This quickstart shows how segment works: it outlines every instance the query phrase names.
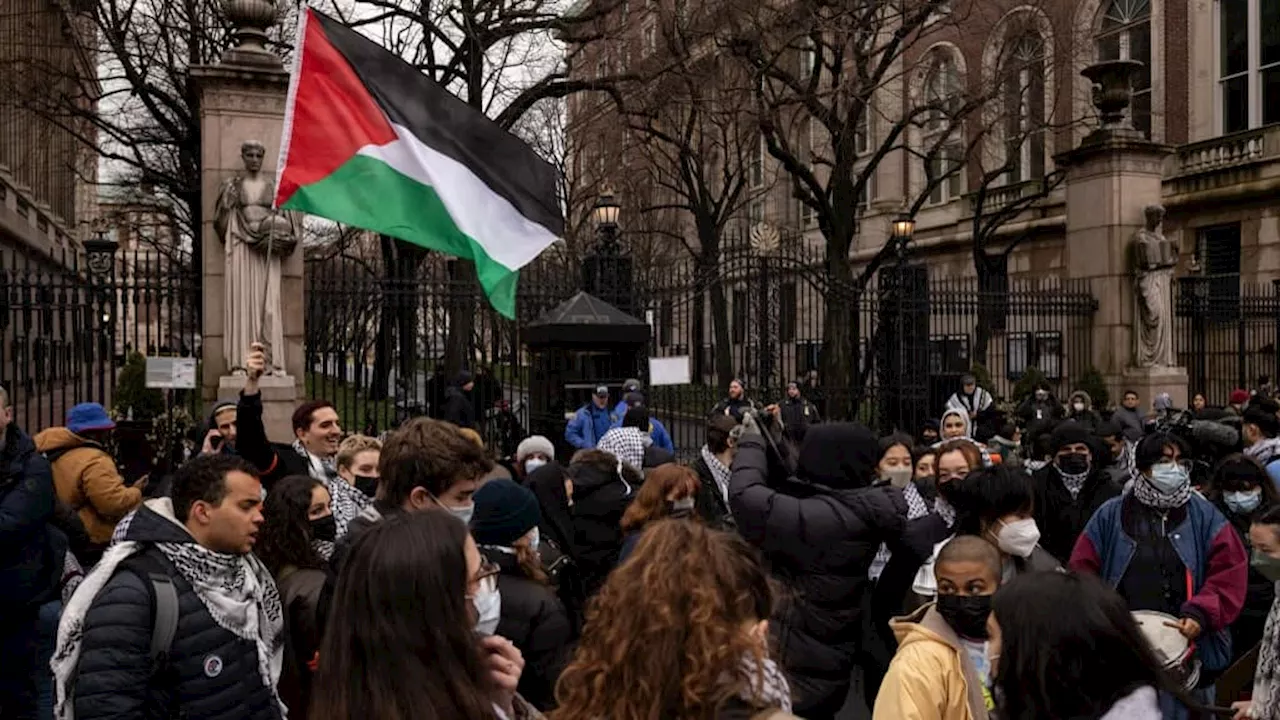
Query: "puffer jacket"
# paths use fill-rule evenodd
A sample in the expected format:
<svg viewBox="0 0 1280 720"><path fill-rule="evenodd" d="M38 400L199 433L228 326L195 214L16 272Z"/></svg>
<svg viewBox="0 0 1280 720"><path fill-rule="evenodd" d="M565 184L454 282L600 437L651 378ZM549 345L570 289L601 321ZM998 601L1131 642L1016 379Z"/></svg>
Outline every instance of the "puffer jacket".
<svg viewBox="0 0 1280 720"><path fill-rule="evenodd" d="M104 546L110 541L116 525L123 517L140 505L143 499L142 488L127 486L111 455L101 446L75 434L64 427L55 427L44 430L35 437L36 448L51 458L54 482L59 500L77 511L91 542L98 546Z"/></svg>
<svg viewBox="0 0 1280 720"><path fill-rule="evenodd" d="M620 525L622 517L643 481L637 472L624 464L620 475L614 456L600 451L591 451L570 466L568 472L573 482L573 535L569 551L579 568L588 598L602 585L607 576L617 564L624 538Z"/></svg>
<svg viewBox="0 0 1280 720"><path fill-rule="evenodd" d="M957 635L936 610L934 604L928 604L909 616L892 620L891 625L898 642L898 649L884 678L874 705L873 720L986 720L988 713L985 688Z"/></svg>
<svg viewBox="0 0 1280 720"><path fill-rule="evenodd" d="M172 522L144 505L129 524L124 539L146 544L144 551L166 569L178 595L179 617L167 664L154 675L150 654L153 606L150 583L133 570L120 566L92 602L85 618L83 638L74 691L75 716L77 720L142 720L146 718L239 718L247 720L275 720L281 717L279 705L260 677L256 644L240 638L217 624L192 587L153 544L162 542L191 543L192 537Z"/></svg>
<svg viewBox="0 0 1280 720"><path fill-rule="evenodd" d="M515 556L501 550L487 547L480 549L484 556L499 567L498 586L501 597L501 614L496 634L509 640L521 651L526 664L519 680L518 693L538 710L549 710L554 704L554 686L570 656L573 628L568 616L554 589L528 578L521 569Z"/></svg>
<svg viewBox="0 0 1280 720"><path fill-rule="evenodd" d="M283 569L276 579L285 615L286 628L285 657L278 688L281 700L287 707L289 720L307 720L312 686L312 672L310 664L318 651L323 629L317 622L319 600L326 578L326 571L314 568L299 568L291 566Z"/></svg>
<svg viewBox="0 0 1280 720"><path fill-rule="evenodd" d="M29 609L53 597L62 571L62 559L57 554L48 523L53 519L55 507L55 493L49 464L36 450L35 442L11 423L6 430L4 447L0 452L0 626L6 615L17 615L19 610Z"/></svg>
<svg viewBox="0 0 1280 720"><path fill-rule="evenodd" d="M1074 499L1060 477L1060 472L1054 464L1049 464L1033 474L1033 513L1036 524L1041 533L1040 545L1061 563L1069 560L1077 540L1094 514L1105 502L1121 494L1122 487L1114 483L1106 469L1095 464L1089 476Z"/></svg>
<svg viewBox="0 0 1280 720"><path fill-rule="evenodd" d="M844 423L814 426L808 431L799 452L797 478L786 478L771 466L762 436L752 433L742 436L730 479L730 506L742 537L760 548L775 575L787 588L787 601L780 605L773 626L796 701L795 713L803 717L831 717L843 706L862 635L861 610L868 583L868 571L882 542L898 550L908 510L901 490L889 487L870 488L877 456L877 437L862 426Z"/></svg>
<svg viewBox="0 0 1280 720"><path fill-rule="evenodd" d="M1084 391L1076 391L1071 394L1068 401L1067 419L1080 423L1091 432L1095 431L1102 423L1101 415L1093 407L1092 397ZM1078 400L1084 403L1084 411L1077 412L1072 405Z"/></svg>

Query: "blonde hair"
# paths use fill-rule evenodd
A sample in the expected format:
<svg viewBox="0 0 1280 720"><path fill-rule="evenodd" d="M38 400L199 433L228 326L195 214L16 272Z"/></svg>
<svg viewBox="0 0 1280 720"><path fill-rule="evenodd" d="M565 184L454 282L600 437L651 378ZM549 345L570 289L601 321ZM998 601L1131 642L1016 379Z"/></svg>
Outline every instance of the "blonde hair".
<svg viewBox="0 0 1280 720"><path fill-rule="evenodd" d="M478 432L470 428L459 428L458 431L461 436L471 441L481 448L484 448L484 442Z"/></svg>
<svg viewBox="0 0 1280 720"><path fill-rule="evenodd" d="M382 444L379 440L365 435L356 434L348 437L341 443L336 459L336 467L349 469L355 461L356 456L363 452L370 451L381 452Z"/></svg>

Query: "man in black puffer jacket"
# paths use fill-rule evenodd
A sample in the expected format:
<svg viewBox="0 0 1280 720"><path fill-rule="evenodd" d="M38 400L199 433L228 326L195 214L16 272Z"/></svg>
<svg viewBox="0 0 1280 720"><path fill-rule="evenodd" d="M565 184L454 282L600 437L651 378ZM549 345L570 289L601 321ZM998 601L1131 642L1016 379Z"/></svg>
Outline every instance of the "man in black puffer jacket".
<svg viewBox="0 0 1280 720"><path fill-rule="evenodd" d="M108 549L99 565L89 574L64 612L53 663L60 708L69 703L77 720L137 720L174 717L278 720L283 712L275 690L283 658L283 616L280 599L270 573L251 553L261 522L261 485L249 463L233 455L196 457L180 469L173 479L172 498L152 499L123 521L122 539ZM177 595L177 624L160 628L162 594L166 581ZM163 633L173 630L168 656L152 664L153 632ZM210 613L210 606L220 610L218 620Z"/></svg>
<svg viewBox="0 0 1280 720"><path fill-rule="evenodd" d="M783 603L773 628L796 699L794 712L801 717L818 719L833 718L846 701L856 657L861 645L861 607L869 583L868 571L882 541L897 549L908 509L901 490L890 487L872 488L879 443L870 429L853 424L816 425L807 432L800 450L795 478L786 478L785 462L771 462L766 440L749 415L733 463L730 481L730 505L740 533L762 550L775 576L787 586L790 602Z"/></svg>
<svg viewBox="0 0 1280 720"><path fill-rule="evenodd" d="M11 422L12 414L6 390L0 386L0 656L4 663L4 671L0 673L0 718L19 720L36 717L36 672L38 652L38 613L40 605L56 596L66 550L65 538L58 545L48 523L53 519L56 500L50 465L36 450L33 440Z"/></svg>

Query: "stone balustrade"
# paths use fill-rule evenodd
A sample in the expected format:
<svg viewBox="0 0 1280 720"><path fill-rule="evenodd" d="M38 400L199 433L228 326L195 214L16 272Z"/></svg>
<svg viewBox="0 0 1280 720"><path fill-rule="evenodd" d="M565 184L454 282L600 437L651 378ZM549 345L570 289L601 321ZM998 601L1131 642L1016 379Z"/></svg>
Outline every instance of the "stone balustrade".
<svg viewBox="0 0 1280 720"><path fill-rule="evenodd" d="M1280 149L1280 135L1272 128L1257 128L1186 145L1180 148L1177 154L1176 174L1182 175L1213 171L1239 166L1274 157Z"/></svg>
<svg viewBox="0 0 1280 720"><path fill-rule="evenodd" d="M1273 196L1280 183L1280 127L1272 126L1234 133L1181 146L1165 163L1164 204L1169 207L1240 200L1250 197Z"/></svg>
<svg viewBox="0 0 1280 720"><path fill-rule="evenodd" d="M0 225L17 235L29 245L45 254L52 256L58 251L74 248L76 244L71 233L67 231L62 222L47 204L34 202L29 189L16 181L8 167L0 164Z"/></svg>
<svg viewBox="0 0 1280 720"><path fill-rule="evenodd" d="M1041 192L1039 180L1029 180L997 187L988 187L981 199L982 208L979 208L979 192L970 193L966 196L969 202L971 212L976 213L980 211L986 214L998 211L1012 204L1029 197L1037 195Z"/></svg>

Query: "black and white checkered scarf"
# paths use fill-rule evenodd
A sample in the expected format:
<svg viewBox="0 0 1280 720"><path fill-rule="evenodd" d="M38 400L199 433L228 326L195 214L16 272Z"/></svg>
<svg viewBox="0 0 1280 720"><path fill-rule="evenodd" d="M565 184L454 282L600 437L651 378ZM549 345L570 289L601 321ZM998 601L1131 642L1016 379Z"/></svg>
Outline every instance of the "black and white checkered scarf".
<svg viewBox="0 0 1280 720"><path fill-rule="evenodd" d="M337 538L345 537L350 522L356 518L362 510L372 504L372 499L357 489L340 476L332 460L320 458L308 452L299 439L295 441L292 448L308 461L311 476L325 485L330 494L332 510L337 527Z"/></svg>
<svg viewBox="0 0 1280 720"><path fill-rule="evenodd" d="M717 486L721 493L724 501L727 507L729 500L729 482L731 474L731 470L721 462L709 448L705 444L700 451L702 459L709 469Z"/></svg>
<svg viewBox="0 0 1280 720"><path fill-rule="evenodd" d="M791 691L786 678L773 659L765 658L762 665L752 656L746 655L740 665L743 679L747 682L747 687L740 692L740 698L755 707L775 708L789 714L792 709Z"/></svg>
<svg viewBox="0 0 1280 720"><path fill-rule="evenodd" d="M236 555L216 552L192 541L179 543L163 542L154 544L190 585L216 624L236 636L255 644L261 681L275 694L283 663L283 609L276 585L265 565L254 554ZM55 719L74 720L74 674L79 662L86 615L94 600L126 559L146 549L147 543L128 540L128 526L137 515L136 510L120 522L117 531L122 540L112 544L99 562L81 583L64 610L58 631L56 647L51 665L55 677L56 695ZM176 518L170 498L157 498L144 503L147 509L187 531Z"/></svg>
<svg viewBox="0 0 1280 720"><path fill-rule="evenodd" d="M1189 501L1192 490L1189 480L1178 489L1171 493L1165 493L1155 486L1150 479L1143 475L1139 475L1132 487L1133 496L1142 504L1157 510L1167 510L1185 505Z"/></svg>
<svg viewBox="0 0 1280 720"><path fill-rule="evenodd" d="M638 428L632 427L619 427L608 430L597 444L597 449L610 453L623 462L628 464L638 471L642 471L645 449L652 443L652 439Z"/></svg>
<svg viewBox="0 0 1280 720"><path fill-rule="evenodd" d="M908 506L907 521L914 520L928 515L934 511L921 493L914 481L903 487L903 494ZM892 555L886 544L882 543L878 550L869 570L868 577L873 580L877 580L891 559ZM948 527L954 523L954 513L952 521L948 522ZM939 497L940 502L946 502Z"/></svg>

